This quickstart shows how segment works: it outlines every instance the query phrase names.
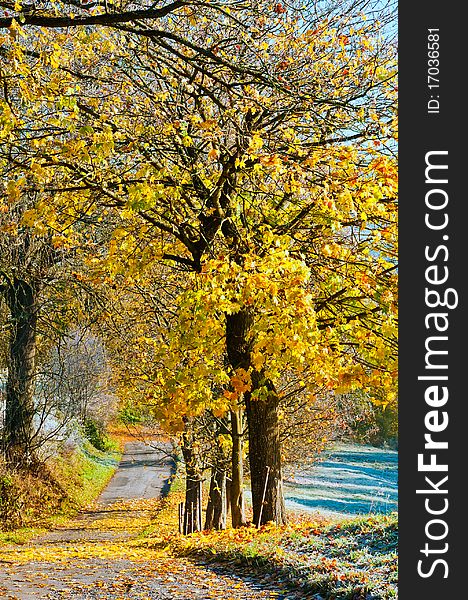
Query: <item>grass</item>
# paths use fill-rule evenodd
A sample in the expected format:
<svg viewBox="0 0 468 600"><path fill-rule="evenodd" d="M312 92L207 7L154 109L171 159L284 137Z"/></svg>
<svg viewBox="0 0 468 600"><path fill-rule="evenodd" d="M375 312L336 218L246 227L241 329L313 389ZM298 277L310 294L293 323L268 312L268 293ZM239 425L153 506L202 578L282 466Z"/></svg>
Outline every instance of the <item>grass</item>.
<svg viewBox="0 0 468 600"><path fill-rule="evenodd" d="M293 590L302 594L305 599L317 594L325 600L389 600L397 597L397 547L398 525L396 512L389 515L368 515L347 520L331 520L326 518L291 514L288 526L278 527L270 523L257 530L254 526L237 529L228 529L222 532L206 531L183 536L177 533L177 505L183 498L183 487L180 479L176 478L169 494L150 528L146 530L148 546L168 551L177 556L185 556L204 563L219 563L231 569L239 568L242 573L273 580L278 583L278 589Z"/></svg>
<svg viewBox="0 0 468 600"><path fill-rule="evenodd" d="M27 543L31 539L39 535L44 532L44 527L21 527L12 531L0 531L0 547L3 545L22 545Z"/></svg>
<svg viewBox="0 0 468 600"><path fill-rule="evenodd" d="M62 512L68 515L86 506L95 499L105 487L116 470L121 454L115 445L113 450L104 453L87 442L68 456L61 457L54 465L56 476L62 482L67 494L67 502L63 505Z"/></svg>
<svg viewBox="0 0 468 600"><path fill-rule="evenodd" d="M3 531L0 524L0 544L22 544L49 528L64 521L94 501L107 484L114 473L121 456L119 442L115 441L112 451L103 452L96 449L88 441L75 450L70 450L48 460L46 464L32 472L24 472L3 475L3 480L8 483L3 489L2 506L4 514L4 522Z"/></svg>
<svg viewBox="0 0 468 600"><path fill-rule="evenodd" d="M324 452L316 463L302 467L287 466L284 487L286 499L286 507L292 510L313 514L319 511L325 515L344 515L350 518L369 513L379 513L386 514L397 509L398 483L398 452L362 445L341 443Z"/></svg>

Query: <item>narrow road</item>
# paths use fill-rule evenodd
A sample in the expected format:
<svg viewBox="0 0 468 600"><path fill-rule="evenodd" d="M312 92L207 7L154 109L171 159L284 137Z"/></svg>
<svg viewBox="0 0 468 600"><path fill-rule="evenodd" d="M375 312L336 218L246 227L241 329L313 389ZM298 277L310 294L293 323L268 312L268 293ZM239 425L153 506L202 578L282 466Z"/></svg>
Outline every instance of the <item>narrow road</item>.
<svg viewBox="0 0 468 600"><path fill-rule="evenodd" d="M258 600L268 598L287 598L270 587L258 584L255 580L221 570L194 564L188 560L168 555L163 543L160 548L149 548L142 534L151 524L155 514L161 507L161 497L168 483L173 463L165 448L158 450L141 442L131 442L126 445L124 455L112 480L92 510L84 511L64 525L23 546L13 545L0 549L0 597L16 600L30 600L72 598L84 600L171 599L192 600Z"/></svg>
<svg viewBox="0 0 468 600"><path fill-rule="evenodd" d="M104 505L109 505L120 500L126 500L135 498L144 499L159 498L166 492L174 461L171 455L171 445L158 442L153 444L135 441L126 443L124 454L116 472L110 483L100 497L98 503Z"/></svg>

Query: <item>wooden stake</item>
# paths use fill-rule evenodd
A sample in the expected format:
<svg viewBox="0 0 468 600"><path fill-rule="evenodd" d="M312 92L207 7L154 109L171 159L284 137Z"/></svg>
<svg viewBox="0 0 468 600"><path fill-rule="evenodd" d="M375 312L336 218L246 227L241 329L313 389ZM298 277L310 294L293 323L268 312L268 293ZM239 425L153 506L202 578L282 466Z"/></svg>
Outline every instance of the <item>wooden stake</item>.
<svg viewBox="0 0 468 600"><path fill-rule="evenodd" d="M178 506L179 527L179 532L180 534L184 533L183 529L184 515L184 504L182 501Z"/></svg>
<svg viewBox="0 0 468 600"><path fill-rule="evenodd" d="M263 510L263 506L265 501L267 486L269 475L270 468L268 465L266 468L266 474L264 487L262 501L260 509L258 521L257 526L257 528L260 528L261 521Z"/></svg>
<svg viewBox="0 0 468 600"><path fill-rule="evenodd" d="M203 484L201 479L199 482L198 507L198 530L201 531L202 529L202 496Z"/></svg>

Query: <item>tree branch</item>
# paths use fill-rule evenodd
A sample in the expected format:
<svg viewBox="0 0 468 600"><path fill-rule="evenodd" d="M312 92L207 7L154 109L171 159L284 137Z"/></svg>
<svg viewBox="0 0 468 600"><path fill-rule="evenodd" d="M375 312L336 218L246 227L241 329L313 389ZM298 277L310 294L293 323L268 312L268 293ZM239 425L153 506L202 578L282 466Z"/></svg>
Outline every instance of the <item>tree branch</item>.
<svg viewBox="0 0 468 600"><path fill-rule="evenodd" d="M7 28L11 27L14 21L24 26L28 25L53 28L58 28L82 26L87 25L99 25L112 26L118 24L131 22L137 20L144 20L159 19L165 16L181 7L190 4L184 0L175 0L175 1L161 8L153 8L122 12L118 13L104 13L96 15L78 16L60 16L42 15L31 13L22 13L12 17L6 17L0 18L0 28Z"/></svg>

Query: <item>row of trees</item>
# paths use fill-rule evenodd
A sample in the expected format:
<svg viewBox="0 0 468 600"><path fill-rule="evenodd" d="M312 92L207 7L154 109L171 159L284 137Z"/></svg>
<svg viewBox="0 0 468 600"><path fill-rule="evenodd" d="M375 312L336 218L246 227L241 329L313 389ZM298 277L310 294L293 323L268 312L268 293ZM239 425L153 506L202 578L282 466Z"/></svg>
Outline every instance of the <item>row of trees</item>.
<svg viewBox="0 0 468 600"><path fill-rule="evenodd" d="M38 344L47 345L47 335L58 338L79 327L90 327L107 347L121 401L141 406L181 441L187 476L187 506L197 505L207 440L211 447L213 526L222 527L225 483L229 475L233 526L243 525L243 460L246 428L254 523L286 522L282 485L283 436L321 439L315 433L337 418L337 395L359 389L383 404L394 402L396 347L396 260L395 51L382 5L377 14L367 2L324 3L312 1L303 6L268 3L173 3L158 8L93 4L82 8L64 2L62 17L47 6L25 8L16 21L5 15L0 24L9 28L1 39L0 166L2 170L0 288L8 321L8 371L4 449L9 462L22 461L31 431ZM48 321L39 334L39 320Z"/></svg>

